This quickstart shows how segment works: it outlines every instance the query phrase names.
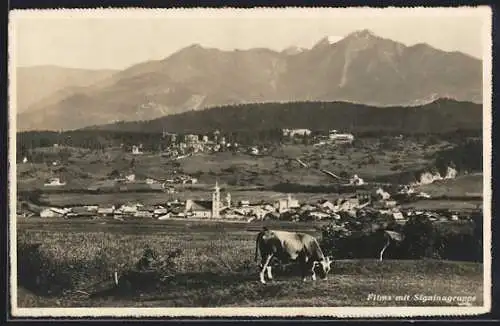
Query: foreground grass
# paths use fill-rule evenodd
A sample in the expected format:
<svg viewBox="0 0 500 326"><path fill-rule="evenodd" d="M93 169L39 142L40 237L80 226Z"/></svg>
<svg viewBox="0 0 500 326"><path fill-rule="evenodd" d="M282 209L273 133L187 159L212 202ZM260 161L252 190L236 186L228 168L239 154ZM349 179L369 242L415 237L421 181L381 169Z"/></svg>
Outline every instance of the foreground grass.
<svg viewBox="0 0 500 326"><path fill-rule="evenodd" d="M30 288L21 281L19 285L18 306L23 307L101 307L207 307L230 306L331 306L454 305L458 303L384 300L368 300L369 294L390 296L405 295L477 296L472 305L482 305L482 264L428 260L416 261L399 261L353 260L336 261L333 272L328 280L302 283L294 265L274 270L275 280L265 285L259 284L256 265L254 261L255 232L233 229L174 229L135 233L131 230L125 233L115 230L106 232L57 230L38 231L25 229L18 232L18 244L41 243L39 252L44 264L32 273L42 273L49 284L62 284L60 288L50 288L51 292L41 293L37 287ZM113 270L124 271L131 268L141 255L146 244L161 253L180 248L183 253L175 259L175 276L164 282L132 284L128 288L115 289L111 287Z"/></svg>

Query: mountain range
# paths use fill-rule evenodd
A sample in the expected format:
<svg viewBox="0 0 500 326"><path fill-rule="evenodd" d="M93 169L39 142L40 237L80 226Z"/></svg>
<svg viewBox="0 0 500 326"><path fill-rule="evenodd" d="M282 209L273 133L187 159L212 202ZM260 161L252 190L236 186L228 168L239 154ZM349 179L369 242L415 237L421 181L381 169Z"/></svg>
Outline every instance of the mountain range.
<svg viewBox="0 0 500 326"><path fill-rule="evenodd" d="M77 92L79 88L85 87L110 77L117 70L94 70L70 68L66 68L55 66L34 66L30 67L18 67L16 70L16 92L17 112L20 113L32 111L42 108L53 102L56 103L58 98L62 99L73 92Z"/></svg>
<svg viewBox="0 0 500 326"><path fill-rule="evenodd" d="M326 37L309 49L292 47L280 52L262 48L228 51L203 47L197 44L184 48L162 60L143 62L121 71L113 72L95 72L95 82L88 84L69 85L29 105L30 109L18 109L18 130L41 130L76 129L88 126L123 121L148 120L189 111L230 104L301 101L341 101L366 104L373 106L418 106L444 97L461 101L480 103L482 99L482 61L459 52L445 52L424 44L410 46L377 36L368 30L361 30L350 34L335 43ZM29 87L18 78L18 97L33 91L34 87Z"/></svg>

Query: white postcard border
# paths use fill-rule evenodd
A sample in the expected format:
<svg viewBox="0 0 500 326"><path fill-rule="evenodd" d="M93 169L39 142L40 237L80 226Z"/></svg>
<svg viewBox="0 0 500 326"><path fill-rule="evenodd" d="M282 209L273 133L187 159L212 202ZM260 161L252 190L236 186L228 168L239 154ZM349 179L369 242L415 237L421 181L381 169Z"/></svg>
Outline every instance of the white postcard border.
<svg viewBox="0 0 500 326"><path fill-rule="evenodd" d="M67 9L45 10L15 10L10 12L9 31L9 161L9 195L10 293L11 313L13 317L187 317L349 317L414 317L437 316L467 316L488 313L491 307L491 193L492 186L491 175L491 159L492 141L491 137L492 113L492 11L488 6L468 7L451 8L394 8L372 8L368 7L356 8L298 8L212 9L197 8L183 9L150 9L138 8L116 9ZM367 12L371 15L384 15L390 12L399 15L413 15L438 16L451 9L456 16L475 14L484 18L483 43L483 175L484 184L483 205L483 241L484 247L483 258L483 306L473 307L400 307L278 307L274 308L254 307L242 308L238 307L224 308L134 308L130 307L116 308L21 308L17 306L17 290L16 195L17 191L16 176L16 128L17 122L16 113L16 58L15 19L22 17L42 17L48 19L58 17L63 13L72 19L83 17L95 17L118 18L123 17L123 13L133 13L134 18L163 18L168 15L183 18L202 14L216 18L221 17L273 17L279 13L280 17L314 17L314 15L362 15ZM128 14L127 19L132 19Z"/></svg>

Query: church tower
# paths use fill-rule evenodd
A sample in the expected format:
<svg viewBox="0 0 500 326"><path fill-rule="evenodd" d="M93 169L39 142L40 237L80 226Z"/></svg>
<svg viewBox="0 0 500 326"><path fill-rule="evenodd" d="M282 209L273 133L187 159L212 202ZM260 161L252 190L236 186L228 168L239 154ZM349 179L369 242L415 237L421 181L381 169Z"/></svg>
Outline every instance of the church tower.
<svg viewBox="0 0 500 326"><path fill-rule="evenodd" d="M218 185L218 184L217 180L216 183L214 191L212 194L212 218L219 218L220 216L220 189Z"/></svg>

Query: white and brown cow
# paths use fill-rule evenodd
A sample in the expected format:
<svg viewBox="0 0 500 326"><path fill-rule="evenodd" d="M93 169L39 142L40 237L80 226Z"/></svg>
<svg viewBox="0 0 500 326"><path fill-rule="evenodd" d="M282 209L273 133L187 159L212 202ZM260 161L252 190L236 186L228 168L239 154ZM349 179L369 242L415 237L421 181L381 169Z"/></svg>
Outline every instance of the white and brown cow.
<svg viewBox="0 0 500 326"><path fill-rule="evenodd" d="M260 268L260 282L266 284L265 275L266 270L269 279L272 279L272 275L270 263L274 257L281 263L285 263L289 261L298 261L300 265L303 281L306 281L307 272L311 273L312 280L316 280L316 274L323 279L327 279L327 275L331 268L332 261L330 257L325 257L317 241L313 236L304 233L270 230L266 228L257 235L256 242L255 261L258 262L259 250L261 259Z"/></svg>

